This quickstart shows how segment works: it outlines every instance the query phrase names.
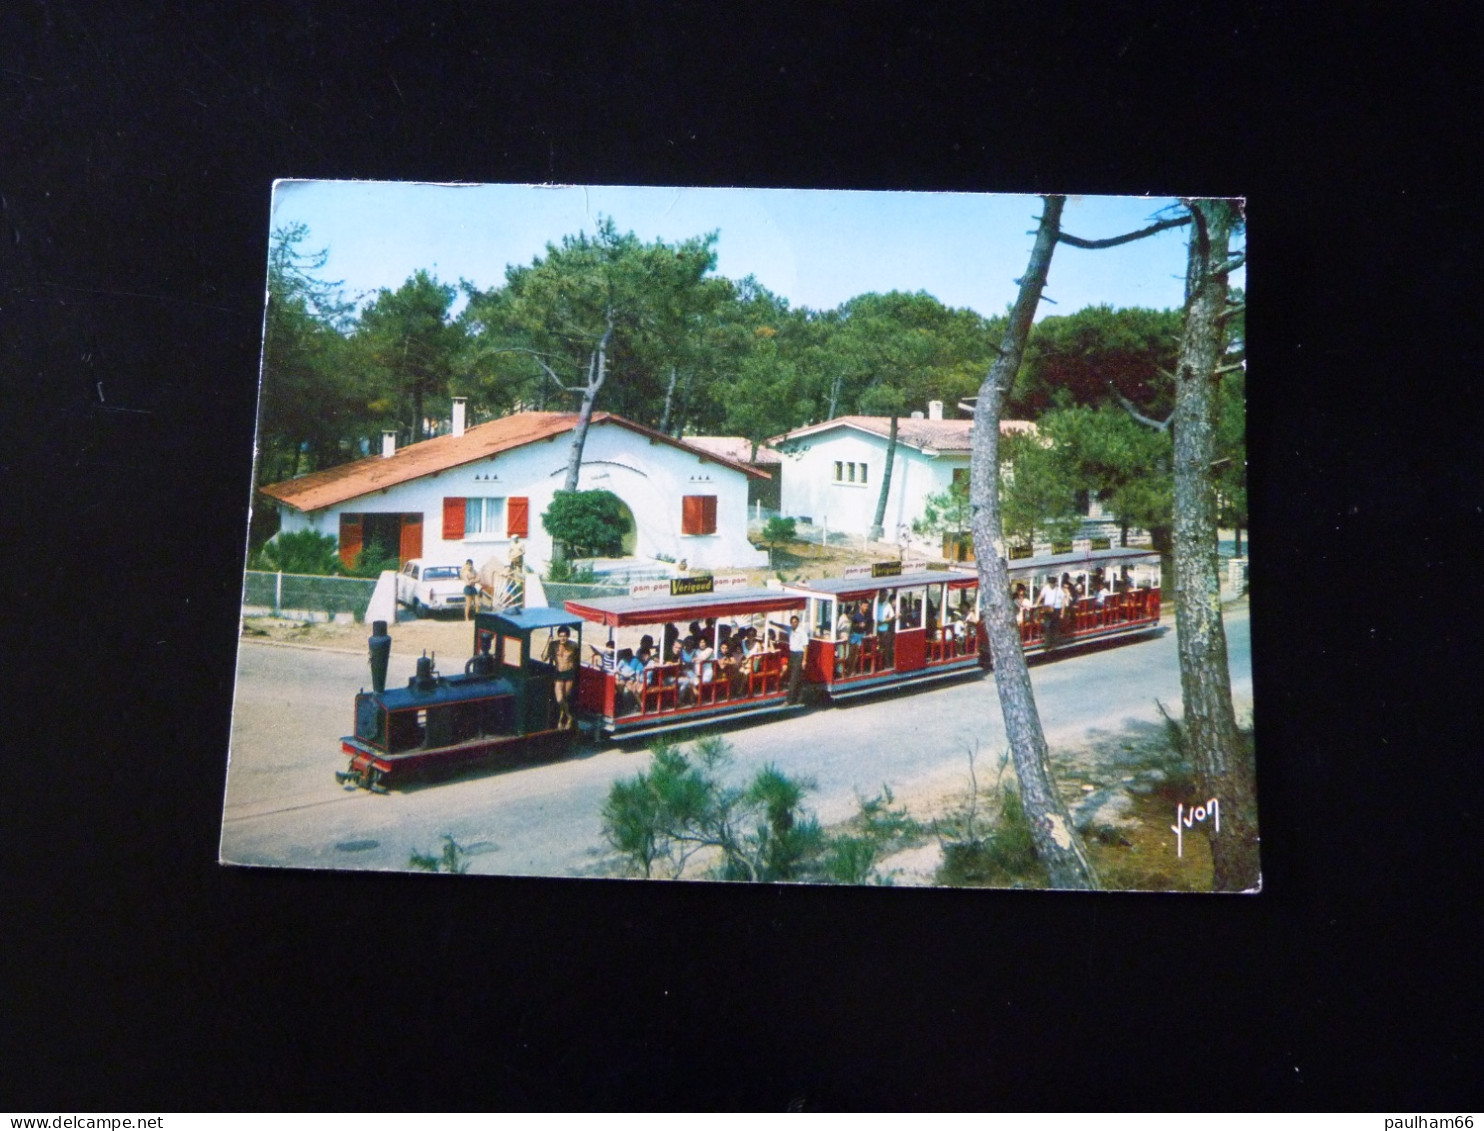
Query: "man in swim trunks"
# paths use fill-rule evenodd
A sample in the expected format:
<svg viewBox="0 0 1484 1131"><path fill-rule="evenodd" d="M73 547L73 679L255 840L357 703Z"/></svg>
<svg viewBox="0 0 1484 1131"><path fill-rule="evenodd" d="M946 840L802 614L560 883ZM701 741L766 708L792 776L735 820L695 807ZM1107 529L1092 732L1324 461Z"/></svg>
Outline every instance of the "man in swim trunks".
<svg viewBox="0 0 1484 1131"><path fill-rule="evenodd" d="M577 645L572 641L570 627L558 627L556 639L549 642L545 659L555 667L554 694L558 712L557 728L561 730L571 729L574 724L570 701L575 682L580 655Z"/></svg>

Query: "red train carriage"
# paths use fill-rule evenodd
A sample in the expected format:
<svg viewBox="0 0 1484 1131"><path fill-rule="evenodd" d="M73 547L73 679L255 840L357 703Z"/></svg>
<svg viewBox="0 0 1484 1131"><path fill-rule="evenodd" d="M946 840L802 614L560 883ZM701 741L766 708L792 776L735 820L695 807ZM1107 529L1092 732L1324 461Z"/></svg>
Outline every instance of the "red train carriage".
<svg viewBox="0 0 1484 1131"><path fill-rule="evenodd" d="M908 684L966 674L979 669L978 578L958 571L928 570L923 563L891 563L852 568L844 577L788 584L783 590L806 601L811 639L804 669L806 678L836 700Z"/></svg>
<svg viewBox="0 0 1484 1131"><path fill-rule="evenodd" d="M1018 618L1023 647L1029 656L1073 645L1147 633L1158 627L1161 613L1160 558L1158 551L1111 548L1016 559L1009 562L1011 590L1023 585L1032 607ZM1083 595L1067 604L1054 619L1038 602L1047 583L1066 579Z"/></svg>
<svg viewBox="0 0 1484 1131"><path fill-rule="evenodd" d="M589 641L615 641L612 651L590 643L579 692L579 707L607 736L626 738L726 719L786 711L787 634L779 631L791 615L803 615L805 598L778 590L749 588L706 576L635 586L631 595L565 602L566 611L590 623ZM653 651L648 663L637 669L631 664L647 646ZM705 649L684 650L687 637L704 637Z"/></svg>

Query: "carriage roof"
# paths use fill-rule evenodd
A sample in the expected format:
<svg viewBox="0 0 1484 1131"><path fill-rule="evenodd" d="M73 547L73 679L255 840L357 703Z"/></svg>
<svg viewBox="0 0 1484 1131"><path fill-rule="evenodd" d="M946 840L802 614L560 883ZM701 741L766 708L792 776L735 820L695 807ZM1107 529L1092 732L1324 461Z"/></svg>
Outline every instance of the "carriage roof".
<svg viewBox="0 0 1484 1131"><path fill-rule="evenodd" d="M757 588L738 588L718 592L677 596L661 595L625 596L569 600L564 604L568 612L586 620L611 627L647 625L732 616L748 615L802 608L802 596L777 590Z"/></svg>

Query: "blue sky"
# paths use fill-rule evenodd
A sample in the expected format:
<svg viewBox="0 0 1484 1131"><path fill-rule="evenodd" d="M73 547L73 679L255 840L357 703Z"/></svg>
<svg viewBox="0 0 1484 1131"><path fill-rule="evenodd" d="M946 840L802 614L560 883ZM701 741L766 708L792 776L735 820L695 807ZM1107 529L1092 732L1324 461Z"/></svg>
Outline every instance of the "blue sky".
<svg viewBox="0 0 1484 1131"><path fill-rule="evenodd" d="M749 274L796 306L828 309L869 291L927 291L949 306L968 307L988 316L1002 312L1015 300L1016 280L1024 271L1041 202L1038 197L984 194L573 186L480 185L464 186L362 181L284 181L275 186L271 226L303 221L310 230L303 248L330 252L320 277L344 282L346 297L358 302L384 287L394 289L420 268L451 284L464 277L484 289L502 283L507 264L527 264L564 235L592 229L601 214L643 239L674 241L717 230L717 273L737 280ZM1181 228L1102 252L1058 247L1039 315L1071 313L1091 304L1176 308L1181 305L1186 236ZM1063 230L1087 238L1103 238L1145 226L1173 202L1171 198L1070 197L1063 215ZM1245 272L1237 272L1231 282L1244 287Z"/></svg>

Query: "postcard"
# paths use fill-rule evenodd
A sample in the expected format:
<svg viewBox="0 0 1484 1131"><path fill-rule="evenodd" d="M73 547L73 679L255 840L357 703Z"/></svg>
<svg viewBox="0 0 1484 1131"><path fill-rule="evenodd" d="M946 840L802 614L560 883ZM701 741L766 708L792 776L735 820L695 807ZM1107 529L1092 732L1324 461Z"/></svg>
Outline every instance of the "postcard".
<svg viewBox="0 0 1484 1131"><path fill-rule="evenodd" d="M1260 890L1247 575L1244 318L1245 210L1239 199L281 180L273 188L256 452L220 858L231 865L607 879L1194 892Z"/></svg>

